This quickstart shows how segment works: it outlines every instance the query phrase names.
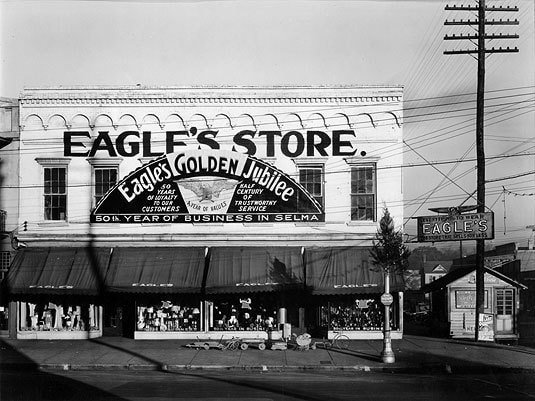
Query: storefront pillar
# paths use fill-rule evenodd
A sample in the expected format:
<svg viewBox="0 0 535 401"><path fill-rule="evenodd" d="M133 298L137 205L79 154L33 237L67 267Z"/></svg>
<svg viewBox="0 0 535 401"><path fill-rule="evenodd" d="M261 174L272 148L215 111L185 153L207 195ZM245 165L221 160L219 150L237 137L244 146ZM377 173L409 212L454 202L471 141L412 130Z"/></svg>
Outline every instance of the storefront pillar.
<svg viewBox="0 0 535 401"><path fill-rule="evenodd" d="M17 335L17 328L19 317L19 310L18 305L19 303L15 301L10 301L9 304L9 309L8 314L9 312L8 321L8 335L10 339L16 339Z"/></svg>
<svg viewBox="0 0 535 401"><path fill-rule="evenodd" d="M305 318L306 312L304 307L299 307L299 312L298 310L299 316L299 321L298 319L299 325L299 331L304 332L306 331L305 320Z"/></svg>

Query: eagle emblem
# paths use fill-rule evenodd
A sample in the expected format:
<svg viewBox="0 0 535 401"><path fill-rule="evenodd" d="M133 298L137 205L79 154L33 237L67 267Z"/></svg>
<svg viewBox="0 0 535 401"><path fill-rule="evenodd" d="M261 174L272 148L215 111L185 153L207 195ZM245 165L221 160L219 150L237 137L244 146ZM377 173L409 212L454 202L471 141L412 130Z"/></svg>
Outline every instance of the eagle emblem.
<svg viewBox="0 0 535 401"><path fill-rule="evenodd" d="M448 217L453 217L461 215L463 213L477 209L478 205L469 205L471 206L466 205L468 206L447 207L429 208L429 210L438 213L444 213L448 214Z"/></svg>
<svg viewBox="0 0 535 401"><path fill-rule="evenodd" d="M192 179L186 180L175 181L178 185L193 192L198 198L198 202L207 201L212 202L219 197L222 191L236 188L236 180L233 180L222 178L209 177L204 179L200 177L196 177Z"/></svg>

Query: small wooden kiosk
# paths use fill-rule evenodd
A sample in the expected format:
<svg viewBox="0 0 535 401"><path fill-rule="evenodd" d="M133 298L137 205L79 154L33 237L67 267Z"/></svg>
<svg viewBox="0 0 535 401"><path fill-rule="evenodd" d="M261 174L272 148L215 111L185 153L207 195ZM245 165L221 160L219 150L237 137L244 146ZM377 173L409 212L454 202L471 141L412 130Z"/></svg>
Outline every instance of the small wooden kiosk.
<svg viewBox="0 0 535 401"><path fill-rule="evenodd" d="M476 280L476 272L473 266L457 269L437 280L423 287L424 292L431 293L431 308L435 322L448 322L449 334L452 338L465 338L474 339L475 335ZM484 282L485 286L485 302L484 311L479 320L479 331L481 340L492 341L517 341L519 337L517 316L519 308L519 290L527 287L492 269L485 268Z"/></svg>

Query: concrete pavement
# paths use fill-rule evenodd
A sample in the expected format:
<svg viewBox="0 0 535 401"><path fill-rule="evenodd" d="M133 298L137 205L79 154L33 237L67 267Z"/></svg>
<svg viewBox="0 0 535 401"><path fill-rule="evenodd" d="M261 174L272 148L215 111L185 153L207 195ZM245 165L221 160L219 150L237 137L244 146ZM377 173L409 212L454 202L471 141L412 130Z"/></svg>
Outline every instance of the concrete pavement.
<svg viewBox="0 0 535 401"><path fill-rule="evenodd" d="M249 349L236 351L212 349L208 350L184 347L192 341L167 340L135 340L119 337L107 337L91 340L68 341L22 340L0 339L0 368L7 369L96 370L128 369L135 370L225 369L230 370L302 370L311 369L395 372L494 373L501 371L535 371L535 348L471 342L418 336L405 335L402 340L393 340L393 347L396 357L395 364L385 364L381 362L382 341L352 341L348 350L330 349L320 349L301 351L290 349L284 351Z"/></svg>

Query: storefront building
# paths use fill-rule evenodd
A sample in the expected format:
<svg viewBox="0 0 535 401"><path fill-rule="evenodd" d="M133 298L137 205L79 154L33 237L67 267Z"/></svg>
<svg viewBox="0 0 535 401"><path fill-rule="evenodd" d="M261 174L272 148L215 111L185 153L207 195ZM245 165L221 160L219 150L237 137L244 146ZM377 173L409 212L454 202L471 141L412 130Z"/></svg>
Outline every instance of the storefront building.
<svg viewBox="0 0 535 401"><path fill-rule="evenodd" d="M18 225L18 186L19 128L18 99L0 98L0 213L0 281L6 276L18 246L18 242L14 233ZM9 313L8 302L0 290L0 336L8 336Z"/></svg>
<svg viewBox="0 0 535 401"><path fill-rule="evenodd" d="M402 178L402 87L345 86L341 87L175 87L153 88L137 87L26 89L20 97L20 221L27 223L17 236L27 247L18 253L4 283L17 324L11 335L18 338L83 338L123 334L136 338L185 338L233 336L266 337L288 330L305 331L331 336L342 330L353 338L381 338L383 277L370 263L369 252L383 207L387 206L397 225L403 221ZM402 335L403 280L394 276L393 337Z"/></svg>

